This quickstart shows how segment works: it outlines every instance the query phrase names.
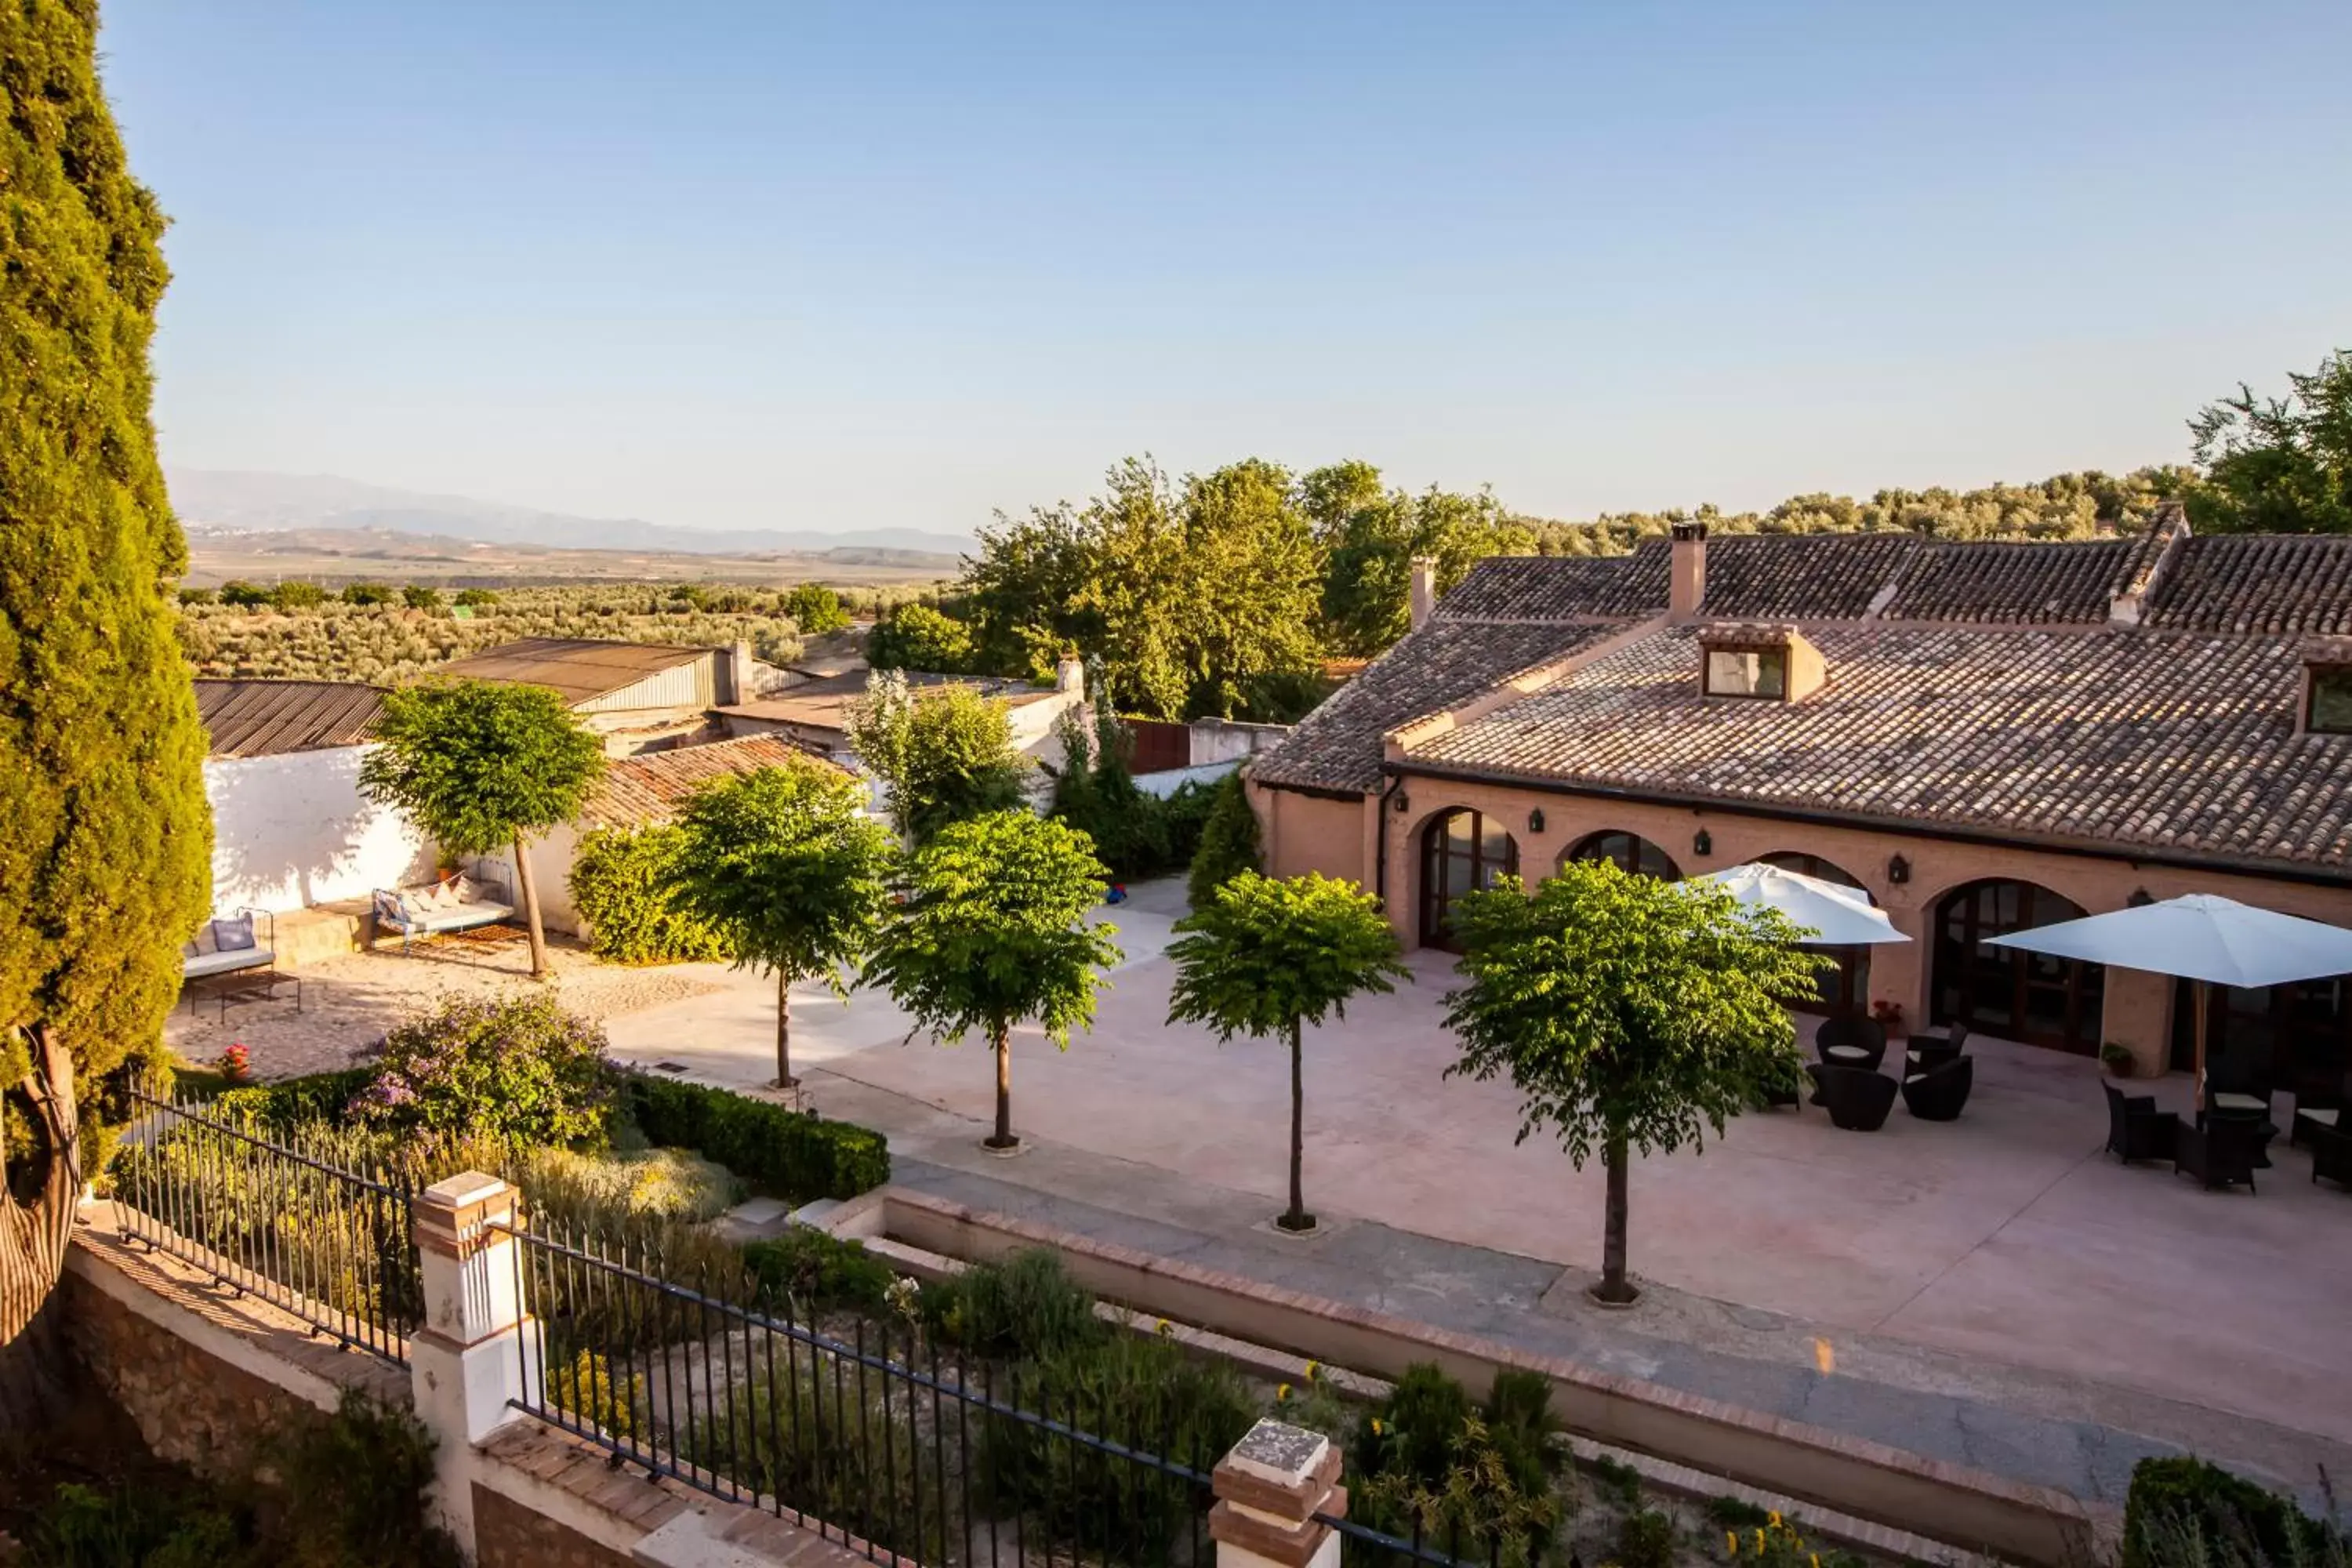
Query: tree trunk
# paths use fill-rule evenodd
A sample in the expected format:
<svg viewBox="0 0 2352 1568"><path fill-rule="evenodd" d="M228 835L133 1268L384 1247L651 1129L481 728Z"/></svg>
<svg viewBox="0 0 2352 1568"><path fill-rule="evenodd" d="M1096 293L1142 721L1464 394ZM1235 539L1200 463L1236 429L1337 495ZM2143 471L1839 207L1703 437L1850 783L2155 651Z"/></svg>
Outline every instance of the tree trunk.
<svg viewBox="0 0 2352 1568"><path fill-rule="evenodd" d="M547 971L546 945L536 889L529 866L527 847L522 835L517 833L514 842L518 888L524 906L530 956L530 974L533 979L543 978Z"/></svg>
<svg viewBox="0 0 2352 1568"><path fill-rule="evenodd" d="M996 1030L993 1041L996 1072L995 1126L993 1134L986 1141L988 1147L1003 1150L1017 1147L1019 1142L1011 1131L1010 1113L1011 1075L1009 1027L1001 1027Z"/></svg>
<svg viewBox="0 0 2352 1568"><path fill-rule="evenodd" d="M1606 1146L1607 1193L1602 1278L1591 1293L1601 1301L1622 1305L1637 1300L1641 1292L1631 1284L1627 1272L1628 1185L1628 1150L1622 1138L1612 1138Z"/></svg>
<svg viewBox="0 0 2352 1568"><path fill-rule="evenodd" d="M776 973L777 982L777 1016L775 1043L777 1068L776 1088L790 1089L798 1082L791 1074L789 1041L790 1036L789 986L790 979L788 971L779 968Z"/></svg>
<svg viewBox="0 0 2352 1568"><path fill-rule="evenodd" d="M1291 1116L1289 1162L1289 1208L1278 1223L1286 1230L1304 1231L1314 1228L1314 1216L1305 1211L1303 1201L1303 1056L1300 1020L1292 1019L1289 1042L1291 1063Z"/></svg>
<svg viewBox="0 0 2352 1568"><path fill-rule="evenodd" d="M34 1072L21 1083L46 1146L42 1189L30 1203L18 1203L8 1192L5 1149L0 1149L0 1430L28 1431L58 1382L59 1344L53 1312L47 1310L62 1270L82 1185L75 1070L66 1047L48 1028L36 1024L29 1031Z"/></svg>

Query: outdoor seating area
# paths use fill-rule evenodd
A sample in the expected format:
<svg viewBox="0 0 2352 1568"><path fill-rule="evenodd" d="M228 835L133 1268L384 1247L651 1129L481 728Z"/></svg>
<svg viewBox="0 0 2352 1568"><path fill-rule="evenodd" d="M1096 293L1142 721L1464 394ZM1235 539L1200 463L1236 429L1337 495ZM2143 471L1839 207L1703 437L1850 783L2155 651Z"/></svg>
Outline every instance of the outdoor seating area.
<svg viewBox="0 0 2352 1568"><path fill-rule="evenodd" d="M274 913L248 908L209 919L182 948L183 990L192 1015L200 999L217 1000L224 1021L231 1001L274 995L278 985L293 984L298 1012L302 1005L300 978L278 971Z"/></svg>
<svg viewBox="0 0 2352 1568"><path fill-rule="evenodd" d="M1974 1064L1962 1048L1968 1037L1966 1027L1956 1026L1948 1035L1922 1036L1906 1045L1900 1079L1879 1071L1890 1046L1883 1025L1860 1015L1837 1015L1822 1020L1814 1036L1818 1061L1807 1068L1815 1087L1809 1102L1828 1110L1832 1125L1846 1131L1881 1131L1898 1097L1910 1115L1921 1121L1947 1122L1958 1120L1974 1087Z"/></svg>
<svg viewBox="0 0 2352 1568"><path fill-rule="evenodd" d="M375 889L370 900L379 939L386 932L397 932L404 953L412 941L473 931L510 921L517 910L513 899L502 881L484 868L404 889Z"/></svg>

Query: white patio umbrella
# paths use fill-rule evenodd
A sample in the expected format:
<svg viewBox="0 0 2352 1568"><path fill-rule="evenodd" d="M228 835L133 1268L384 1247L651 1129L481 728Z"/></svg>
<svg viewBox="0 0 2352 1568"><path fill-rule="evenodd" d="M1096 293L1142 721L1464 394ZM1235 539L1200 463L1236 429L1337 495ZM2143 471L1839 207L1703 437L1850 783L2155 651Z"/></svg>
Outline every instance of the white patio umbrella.
<svg viewBox="0 0 2352 1568"><path fill-rule="evenodd" d="M1747 863L1694 879L1717 885L1728 891L1742 904L1777 910L1795 924L1817 933L1805 939L1806 945L1870 945L1908 942L1913 939L1894 928L1885 912L1874 906L1863 890L1766 863Z"/></svg>
<svg viewBox="0 0 2352 1568"><path fill-rule="evenodd" d="M2251 989L2352 972L2352 931L2252 907L2214 895L2194 894L1983 940L1990 944L2187 978L2194 983L2197 1104L2204 1106L2208 987L2213 984Z"/></svg>

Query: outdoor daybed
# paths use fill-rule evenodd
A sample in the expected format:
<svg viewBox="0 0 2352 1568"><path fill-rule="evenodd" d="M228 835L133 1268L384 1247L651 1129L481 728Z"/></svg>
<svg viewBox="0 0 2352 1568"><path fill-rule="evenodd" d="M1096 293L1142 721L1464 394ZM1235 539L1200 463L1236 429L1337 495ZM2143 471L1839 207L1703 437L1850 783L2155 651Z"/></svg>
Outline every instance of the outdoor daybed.
<svg viewBox="0 0 2352 1568"><path fill-rule="evenodd" d="M412 939L447 934L500 923L511 919L517 910L502 885L476 875L463 875L401 890L378 889L372 895L373 912L380 931L398 931L404 952Z"/></svg>

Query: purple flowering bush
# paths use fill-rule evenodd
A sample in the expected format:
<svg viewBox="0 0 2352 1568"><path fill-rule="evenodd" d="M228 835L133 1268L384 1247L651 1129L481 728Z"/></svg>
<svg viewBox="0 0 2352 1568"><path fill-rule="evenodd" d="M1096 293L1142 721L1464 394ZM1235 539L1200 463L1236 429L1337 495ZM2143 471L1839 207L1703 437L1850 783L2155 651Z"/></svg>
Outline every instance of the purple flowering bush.
<svg viewBox="0 0 2352 1568"><path fill-rule="evenodd" d="M612 1091L603 1056L608 1041L601 1026L563 1010L551 996L495 1000L452 999L390 1033L375 1077L352 1100L350 1115L358 1124L383 1131L488 1138L512 1143L575 1145L603 1139Z"/></svg>

